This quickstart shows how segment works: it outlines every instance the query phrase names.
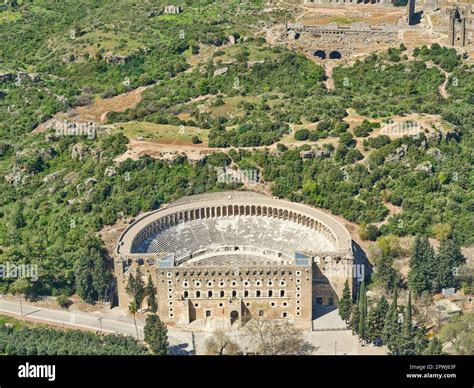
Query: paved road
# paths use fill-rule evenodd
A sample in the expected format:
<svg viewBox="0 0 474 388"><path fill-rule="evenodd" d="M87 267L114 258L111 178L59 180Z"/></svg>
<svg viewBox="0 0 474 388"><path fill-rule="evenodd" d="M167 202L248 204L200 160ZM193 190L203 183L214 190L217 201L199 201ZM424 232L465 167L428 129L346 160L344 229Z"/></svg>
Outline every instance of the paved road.
<svg viewBox="0 0 474 388"><path fill-rule="evenodd" d="M49 309L33 306L22 302L23 317L47 323L70 328L85 329L107 333L117 333L137 337L137 332L132 318L126 317L121 317L107 316L90 313L81 313ZM168 338L171 348L171 352L175 354L181 354L185 353L191 349L191 333L172 330L168 330ZM0 313L21 317L20 303L0 299ZM140 339L143 339L143 330L144 324L141 319L137 319L137 326Z"/></svg>
<svg viewBox="0 0 474 388"><path fill-rule="evenodd" d="M29 318L47 324L71 328L92 330L99 332L124 334L136 337L136 330L132 317L107 315L94 313L81 313L50 309L35 306L22 302L23 318ZM303 338L315 346L314 354L326 355L359 354L385 354L384 348L362 347L351 331L322 331L318 332L304 331ZM192 347L192 334L189 332L168 328L168 338L171 354L189 354ZM0 298L0 314L6 314L21 318L20 306L18 302ZM242 349L251 348L252 344L242 331L233 331L228 333L232 339L240 344ZM205 341L212 334L201 332L195 332L195 341L198 354L205 354ZM325 327L339 326L337 309L320 318L326 323ZM139 332L139 338L143 339L144 320L137 317L137 324Z"/></svg>

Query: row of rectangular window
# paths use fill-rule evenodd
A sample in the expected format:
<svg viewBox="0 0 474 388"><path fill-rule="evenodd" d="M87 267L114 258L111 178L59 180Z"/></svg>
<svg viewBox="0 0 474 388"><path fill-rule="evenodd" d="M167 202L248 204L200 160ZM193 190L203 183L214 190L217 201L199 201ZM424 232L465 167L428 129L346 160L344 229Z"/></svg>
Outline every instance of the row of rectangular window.
<svg viewBox="0 0 474 388"><path fill-rule="evenodd" d="M205 317L208 318L212 317L212 311L210 310L205 310ZM259 317L263 317L265 315L265 311L263 310L259 310L258 313ZM283 317L281 318L286 318L288 317L288 313L286 312L282 312L281 316ZM299 315L299 313L296 314Z"/></svg>
<svg viewBox="0 0 474 388"><path fill-rule="evenodd" d="M250 275L264 275L266 271L267 276L272 274L277 275L279 271L277 270L259 271L253 270L255 271L245 271L245 275L249 276ZM233 274L231 275L237 276L244 275L243 271L236 270L238 271L226 271L224 275L228 275ZM200 275L208 276L209 272L202 273L198 271L196 276L202 276ZM296 276L301 276L301 271L295 271ZM282 270L280 275L284 276L287 272L284 270ZM180 276L180 272L176 271L174 274L176 277ZM172 277L173 273L168 271L167 277ZM216 276L223 276L222 272L218 272ZM215 272L211 272L210 275L215 277L216 273ZM292 276L293 272L292 271L288 271L288 275ZM187 272L183 272L183 276L188 276ZM191 272L189 275L194 277L194 272ZM163 271L160 275L164 275ZM308 270L305 272L309 272Z"/></svg>
<svg viewBox="0 0 474 388"><path fill-rule="evenodd" d="M279 297L286 297L286 293L285 290L280 290L280 292L275 294L273 290L268 290L266 297L277 297L279 294ZM256 298L257 297L265 297L264 291L256 290L254 294ZM215 294L222 298L226 297L226 291L222 290ZM202 295L200 291L195 291L195 298L199 298L203 297L206 293L202 292ZM232 290L230 297L234 298L238 297L238 293L236 290ZM183 291L183 298L190 298L191 293L187 291ZM250 292L251 291L245 290L243 292L243 297L251 297ZM214 292L210 290L207 291L207 297L210 298L214 297Z"/></svg>

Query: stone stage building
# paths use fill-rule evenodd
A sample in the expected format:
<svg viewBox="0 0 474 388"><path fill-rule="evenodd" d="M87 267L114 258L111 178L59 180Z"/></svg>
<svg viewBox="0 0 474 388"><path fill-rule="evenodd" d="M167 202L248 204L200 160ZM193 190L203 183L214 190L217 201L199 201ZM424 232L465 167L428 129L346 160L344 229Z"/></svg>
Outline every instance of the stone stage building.
<svg viewBox="0 0 474 388"><path fill-rule="evenodd" d="M299 327L310 329L314 310L322 306L336 306L346 279L352 284L353 257L350 236L347 230L331 216L308 206L271 198L251 192L223 192L186 197L158 210L145 214L128 226L119 239L115 263L120 305L127 306L130 298L125 291L128 276L140 266L145 280L150 273L157 287L159 315L166 324L195 329L208 329L227 328L233 324L243 324L253 317L286 318Z"/></svg>

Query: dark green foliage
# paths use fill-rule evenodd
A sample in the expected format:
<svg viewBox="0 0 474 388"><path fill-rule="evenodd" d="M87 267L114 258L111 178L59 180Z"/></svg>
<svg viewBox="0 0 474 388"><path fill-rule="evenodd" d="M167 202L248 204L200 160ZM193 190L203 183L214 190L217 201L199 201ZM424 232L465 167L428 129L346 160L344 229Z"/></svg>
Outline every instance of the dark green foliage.
<svg viewBox="0 0 474 388"><path fill-rule="evenodd" d="M217 173L213 166L222 166L232 160L227 156L211 155L208 159L213 165L203 162L193 165L186 158L178 157L175 161L166 162L145 157L136 161L128 160L117 166L112 159L117 153L123 152L123 135L108 135L95 140L82 140L72 137L63 137L53 143L43 140L47 133L36 137L25 137L22 147L24 154L44 153L51 147L55 152L47 160L43 171L34 175L24 184L16 186L7 184L4 179L0 179L1 194L0 229L1 261L38 264L41 272L38 280L32 284L32 293L46 295L72 294L77 292L84 298L91 302L104 298L107 289L110 285L112 261L108 258L102 241L88 236L123 217L136 216L141 212L159 208L161 204L183 196L218 189L225 189L230 186L217 182ZM71 148L79 141L89 148L82 161L71 159ZM94 151L109 156L99 162L91 156ZM6 291L12 280L0 279L1 290ZM59 172L58 179L45 182L44 177ZM86 187L85 182L93 176L97 182L91 187ZM8 160L12 169L16 161ZM110 168L115 174L108 175Z"/></svg>
<svg viewBox="0 0 474 388"><path fill-rule="evenodd" d="M147 301L149 310L153 313L157 313L158 307L156 297L157 290L152 281L151 275L149 275L147 283L146 288Z"/></svg>
<svg viewBox="0 0 474 388"><path fill-rule="evenodd" d="M397 296L397 288L395 287L392 304L386 316L385 323L382 333L383 342L388 348L391 355L419 355L424 354L427 350L429 343L425 327L421 325L419 326L414 326L412 314L411 293L409 293L408 300L402 324L398 319Z"/></svg>
<svg viewBox="0 0 474 388"><path fill-rule="evenodd" d="M359 295L359 302L358 306L359 310L359 316L357 333L361 339L366 340L367 338L367 319L368 307L366 291L365 286L365 282L362 282Z"/></svg>
<svg viewBox="0 0 474 388"><path fill-rule="evenodd" d="M352 333L355 334L358 332L359 326L360 315L359 306L356 304L352 306L349 324L349 326L352 330Z"/></svg>
<svg viewBox="0 0 474 388"><path fill-rule="evenodd" d="M452 239L442 240L437 255L429 244L427 238L419 236L415 239L412 256L410 262L410 270L408 279L408 283L410 287L418 297L423 292L439 292L442 288L459 287L457 276L459 266L465 263L466 259L462 254L459 245Z"/></svg>
<svg viewBox="0 0 474 388"><path fill-rule="evenodd" d="M459 270L459 266L465 263L466 259L461 252L459 245L452 239L442 240L435 259L437 263L436 270L436 274L434 279L433 290L438 292L445 288L458 287L459 285L457 275Z"/></svg>
<svg viewBox="0 0 474 388"><path fill-rule="evenodd" d="M304 128L297 130L294 135L295 139L296 140L303 141L308 139L310 134L310 132L307 128Z"/></svg>
<svg viewBox="0 0 474 388"><path fill-rule="evenodd" d="M362 240L367 240L374 241L380 236L380 232L376 225L371 224L367 225L363 224L360 229L359 234Z"/></svg>
<svg viewBox="0 0 474 388"><path fill-rule="evenodd" d="M423 291L431 292L433 288L433 282L437 265L435 259L435 253L429 242L427 237L418 235L415 240L412 251L412 255L410 261L410 269L408 277L408 284L410 288L416 296L420 296Z"/></svg>
<svg viewBox="0 0 474 388"><path fill-rule="evenodd" d="M423 110L432 110L431 107L441 103L441 98L438 93L438 87L445 78L437 68L428 68L424 62L401 62L393 48L388 54L373 54L364 61L357 61L353 67L336 67L333 73L337 91L351 100L351 106L360 113L374 118L400 114ZM389 59L388 63L383 59Z"/></svg>
<svg viewBox="0 0 474 388"><path fill-rule="evenodd" d="M192 138L192 143L195 144L201 144L202 142L202 140L198 137L200 136L194 135Z"/></svg>
<svg viewBox="0 0 474 388"><path fill-rule="evenodd" d="M390 290L398 281L398 276L397 272L393 267L393 258L388 254L383 251L377 259L375 264L377 269L374 275L374 279L375 283L379 285L386 290Z"/></svg>
<svg viewBox="0 0 474 388"><path fill-rule="evenodd" d="M391 353L396 354L399 347L400 339L400 333L401 325L399 321L398 312L398 292L397 287L394 287L393 297L392 302L389 309L386 314L385 319L384 326L382 332L382 338L384 345L386 345Z"/></svg>
<svg viewBox="0 0 474 388"><path fill-rule="evenodd" d="M146 318L146 322L144 330L145 340L152 350L153 354L158 355L167 355L169 351L168 348L169 346L167 336L167 329L164 324L156 314L151 314Z"/></svg>
<svg viewBox="0 0 474 388"><path fill-rule="evenodd" d="M230 147L228 146L245 147L268 146L279 140L283 134L289 133L290 129L286 124L280 124L276 122L265 121L264 123L254 124L248 124L241 126L237 129L226 130L224 129L212 129L209 134L209 146L214 147Z"/></svg>
<svg viewBox="0 0 474 388"><path fill-rule="evenodd" d="M65 309L69 308L72 303L72 301L65 295L59 295L56 299L57 302L60 307Z"/></svg>
<svg viewBox="0 0 474 388"><path fill-rule="evenodd" d="M351 292L349 286L348 280L345 281L345 282L343 291L341 299L339 301L339 313L341 317L345 322L349 321L352 305L352 301Z"/></svg>
<svg viewBox="0 0 474 388"><path fill-rule="evenodd" d="M57 295L78 292L90 301L103 298L110 280L110 263L100 243L89 247L85 237L122 218L159 208L162 204L182 196L231 187L218 183L214 167L235 163L258 167L274 195L324 208L353 222L370 224L384 221L389 213L385 203L401 207L400 212L388 218L379 231L384 235L430 234L434 223L446 223L452 228L452 237L465 246L474 242L472 175L474 72L453 50L434 46L416 49L417 61L404 59L402 46L334 70L335 91L323 88L324 70L301 55L280 47L269 47L260 38L237 43L235 59L224 76L212 76L229 51L223 46L210 62L188 73L186 60L205 44L222 45L230 33L237 37L248 33L258 21L286 21L286 13L267 15L257 12L264 4L250 2L242 15L238 1L213 2L212 7L190 6L183 15L147 17L163 3L135 3L131 9L129 1L104 2L60 2L22 5L18 9L18 20L0 22L1 72L17 73L21 68L39 74L38 78L26 76L19 84L12 80L2 82L0 94L0 262L39 264L42 277L32 285L32 293ZM210 145L250 147L274 144L289 132L291 124L318 123L307 139L314 141L330 136L340 137L336 150L303 163L298 150L278 146L279 154L263 151L211 156L193 165L181 155L169 163L147 157L115 164L112 159L125 151L127 140L123 134L100 135L96 139L68 136L46 140L47 133L24 135L59 111L90 102L98 96L106 97L157 81L161 82L145 91L138 107L108 116L112 122L135 120L177 125L195 125L209 130ZM451 132L437 139L429 137L390 139L385 135L364 139L364 146L372 149L365 160L343 121L349 107L372 118L417 112L440 115ZM192 99L208 95L220 104L230 97L242 98L236 113L223 116L201 111ZM453 283L450 259L443 259L430 286L432 291ZM450 72L447 100L439 96L438 88L446 77L438 68L425 66L427 60ZM7 184L3 175L17 170L26 181L18 185ZM71 159L71 150L78 142L89 148L83 159ZM102 46L104 41L114 46L109 52L126 57L120 64L107 57L109 50ZM408 146L402 160L388 161L400 146ZM432 173L414 171L421 162L431 162ZM247 66L255 53L265 61ZM1 279L0 290L7 292L11 282ZM85 181L93 176L98 182L86 190ZM188 123L178 118L183 111L192 115ZM58 172L58 180L43 181ZM383 283L389 284L393 276L387 276ZM434 157L437 148L443 158ZM92 264L93 274L85 271ZM105 173L112 167L116 174ZM71 28L77 37L70 38ZM123 85L127 77L131 86Z"/></svg>
<svg viewBox="0 0 474 388"><path fill-rule="evenodd" d="M443 47L438 44L434 44L430 46L432 47L422 46L414 49L413 56L421 58L426 61L432 61L448 72L452 72L455 68L459 66L461 62L461 56L457 53L456 49L452 48Z"/></svg>
<svg viewBox="0 0 474 388"><path fill-rule="evenodd" d="M369 136L372 131L376 128L377 128L381 127L379 123L372 123L369 121L365 119L360 126L357 126L353 131L355 136L360 137L365 137Z"/></svg>
<svg viewBox="0 0 474 388"><path fill-rule="evenodd" d="M389 237L380 237L375 244L371 247L370 252L373 261L375 265L375 270L372 274L372 281L384 290L393 291L393 287L399 283L400 276L397 271L393 266L394 260L400 257L402 251L398 239L393 236Z"/></svg>
<svg viewBox="0 0 474 388"><path fill-rule="evenodd" d="M126 291L135 303L137 309L140 309L143 301L147 293L147 288L145 288L145 284L142 278L140 267L138 267L134 276L130 272L126 288Z"/></svg>
<svg viewBox="0 0 474 388"><path fill-rule="evenodd" d="M403 355L414 355L416 350L416 342L417 338L415 335L415 328L413 327L412 316L411 291L409 292L408 301L403 321L402 328L400 336L400 341L399 348L397 351L398 354Z"/></svg>
<svg viewBox="0 0 474 388"><path fill-rule="evenodd" d="M423 354L426 355L442 355L444 354L442 346L442 342L440 341L438 337L434 337L433 339L429 341L428 347L426 349Z"/></svg>
<svg viewBox="0 0 474 388"><path fill-rule="evenodd" d="M382 147L390 143L391 141L389 136L385 135L380 135L382 136L372 137L368 138L363 141L364 146L377 149Z"/></svg>
<svg viewBox="0 0 474 388"><path fill-rule="evenodd" d="M389 309L389 305L387 301L383 295L379 300L375 306L372 305L369 311L367 318L367 338L370 342L374 343L381 343L382 339L382 335L385 324L385 320L387 313Z"/></svg>
<svg viewBox="0 0 474 388"><path fill-rule="evenodd" d="M18 325L8 326L2 323L0 326L0 354L25 356L28 355L71 355L144 355L148 354L147 348L134 339L130 337L119 335L102 335L85 332L84 331L55 329L41 326L34 326L34 327Z"/></svg>
<svg viewBox="0 0 474 388"><path fill-rule="evenodd" d="M78 258L75 267L75 285L76 291L83 300L89 303L93 303L100 299L104 299L106 291L110 284L112 277L110 265L106 250L101 245L101 241L94 237L86 239L85 246Z"/></svg>
<svg viewBox="0 0 474 388"><path fill-rule="evenodd" d="M344 165L356 163L355 162L362 159L363 157L359 150L355 149L356 142L350 133L343 133L339 139L339 144L336 150L334 160Z"/></svg>
<svg viewBox="0 0 474 388"><path fill-rule="evenodd" d="M220 67L209 62L205 72L196 71L181 74L175 78L165 81L146 91L141 102L136 108L120 113L109 114L109 119L114 122L136 120L175 125L182 124L176 114L181 111L187 111L194 106L190 101L195 98L211 94L219 97L210 105L221 105L225 102L223 97L240 95L244 96L267 94L272 92L284 94L285 98L290 98L301 103L308 101L304 106L294 106L290 104L284 110L279 106L272 108L266 102L258 103L250 103L243 99L237 106L246 114L233 117L215 116L193 110L193 122L202 128L209 129L209 147L253 147L273 144L290 131L288 123L299 122L301 117L306 117L310 120L314 119L314 107L309 107L310 102L319 103L319 96L325 92L322 83L323 73L322 68L313 64L302 55L296 55L287 50L266 48L262 51L268 55L263 63L259 63L249 68L241 63L248 61L239 54L235 55L236 63L228 66L228 72L216 77L213 72ZM252 44L247 43L242 47L244 51ZM343 117L343 111L336 116Z"/></svg>

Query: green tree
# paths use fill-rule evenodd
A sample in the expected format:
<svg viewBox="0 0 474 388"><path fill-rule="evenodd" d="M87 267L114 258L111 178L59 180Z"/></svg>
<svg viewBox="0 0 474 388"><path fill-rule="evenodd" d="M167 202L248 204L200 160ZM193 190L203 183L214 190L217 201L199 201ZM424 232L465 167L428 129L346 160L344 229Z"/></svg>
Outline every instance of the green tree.
<svg viewBox="0 0 474 388"><path fill-rule="evenodd" d="M78 258L75 265L75 281L76 291L81 298L88 303L93 303L104 296L112 278L109 266L107 262L108 258L106 252L103 248L99 239L95 237L90 238L86 238L85 246Z"/></svg>
<svg viewBox="0 0 474 388"><path fill-rule="evenodd" d="M23 213L22 208L19 204L15 204L11 210L10 217L10 226L14 229L20 229L26 226L26 224Z"/></svg>
<svg viewBox="0 0 474 388"><path fill-rule="evenodd" d="M147 343L150 347L152 351L155 355L167 355L169 346L168 342L167 333L167 329L164 324L156 314L151 314L146 318L146 322L144 330L144 338Z"/></svg>
<svg viewBox="0 0 474 388"><path fill-rule="evenodd" d="M440 341L438 337L434 337L434 338L430 340L428 346L424 352L422 353L425 355L442 355L444 354L442 346L442 342Z"/></svg>
<svg viewBox="0 0 474 388"><path fill-rule="evenodd" d="M367 240L374 241L380 236L380 232L376 225L371 224L367 225L368 224L362 224L359 229L359 235L362 240Z"/></svg>
<svg viewBox="0 0 474 388"><path fill-rule="evenodd" d="M414 329L414 335L415 333L414 342L414 350L413 354L417 355L421 355L425 353L429 345L429 340L427 334L427 330L425 326L421 325L415 328Z"/></svg>
<svg viewBox="0 0 474 388"><path fill-rule="evenodd" d="M310 132L308 129L304 128L297 130L294 135L295 140L302 141L306 140L309 138Z"/></svg>
<svg viewBox="0 0 474 388"><path fill-rule="evenodd" d="M369 247L369 254L375 265L375 271L372 275L373 282L378 286L388 291L393 291L393 287L399 282L399 274L393 266L394 260L401 256L402 250L398 238L394 236L383 237L385 236L378 238L375 244Z"/></svg>
<svg viewBox="0 0 474 388"><path fill-rule="evenodd" d="M92 303L96 300L97 295L93 287L93 283L92 276L90 272L90 264L89 257L84 254L79 257L76 263L76 277L75 279L76 291L83 300L88 303Z"/></svg>
<svg viewBox="0 0 474 388"><path fill-rule="evenodd" d="M350 290L348 280L346 279L341 299L339 301L339 313L342 319L346 322L349 320L351 311L352 303L351 291Z"/></svg>
<svg viewBox="0 0 474 388"><path fill-rule="evenodd" d="M452 229L451 225L438 223L433 226L433 230L435 238L440 241L444 241L450 237L452 233ZM447 180L447 176L446 178L445 176L440 174L440 180Z"/></svg>
<svg viewBox="0 0 474 388"><path fill-rule="evenodd" d="M365 282L362 282L360 291L359 304L359 316L358 329L358 333L361 339L366 340L367 338L366 328L367 308L367 297L365 287Z"/></svg>
<svg viewBox="0 0 474 388"><path fill-rule="evenodd" d="M136 321L136 314L138 310L137 304L136 304L135 300L131 300L129 304L129 311L132 315L133 316L134 324L136 331L137 340L139 339L139 335L138 328Z"/></svg>
<svg viewBox="0 0 474 388"><path fill-rule="evenodd" d="M66 295L60 295L56 297L56 300L59 306L64 309L68 309L72 302Z"/></svg>
<svg viewBox="0 0 474 388"><path fill-rule="evenodd" d="M138 341L132 337L112 334L108 335L104 335L76 330L67 330L49 327L41 324L30 325L18 320L9 319L5 321L3 318L0 327L0 354L5 355L110 355L144 355L149 354L148 349ZM8 322L14 323L11 325L4 325Z"/></svg>
<svg viewBox="0 0 474 388"><path fill-rule="evenodd" d="M427 237L418 235L415 239L412 251L412 255L410 261L410 268L408 276L408 284L410 288L417 297L420 296L423 291L431 292L433 283L434 276L436 272L435 254L433 248L431 247Z"/></svg>
<svg viewBox="0 0 474 388"><path fill-rule="evenodd" d="M360 313L358 304L354 304L351 309L351 313L350 318L349 325L352 330L353 335L358 333L359 325L359 319Z"/></svg>
<svg viewBox="0 0 474 388"><path fill-rule="evenodd" d="M385 318L389 309L389 305L385 297L383 295L377 303L376 306L372 306L368 314L367 319L367 337L369 341L374 342L382 340L382 335L385 322Z"/></svg>
<svg viewBox="0 0 474 388"><path fill-rule="evenodd" d="M388 347L389 351L393 354L398 354L399 345L400 339L400 325L398 317L398 293L396 285L394 289L392 302L385 318L385 324L382 333L382 339L384 344Z"/></svg>
<svg viewBox="0 0 474 388"><path fill-rule="evenodd" d="M352 305L349 324L353 334L358 333L359 325L360 311L359 307L360 293L360 288L357 292L356 304Z"/></svg>
<svg viewBox="0 0 474 388"><path fill-rule="evenodd" d="M146 288L147 301L149 310L153 313L156 313L158 308L157 304L156 295L156 288L153 283L151 276L149 274L148 281Z"/></svg>
<svg viewBox="0 0 474 388"><path fill-rule="evenodd" d="M138 267L134 276L130 273L126 288L126 291L128 294L134 301L138 309L140 309L143 301L146 295L146 289L145 284L143 280L141 272L140 267Z"/></svg>
<svg viewBox="0 0 474 388"><path fill-rule="evenodd" d="M474 326L474 313L467 313L453 318L441 328L440 333L441 340L444 342L450 342L454 348L455 354L462 355L470 355L474 354L474 330L472 329Z"/></svg>
<svg viewBox="0 0 474 388"><path fill-rule="evenodd" d="M438 264L436 267L437 271L433 287L435 291L439 291L443 288L458 287L458 282L455 275L458 267L466 262L466 259L462 253L458 244L452 239L446 239L441 241L439 249L436 256L436 261Z"/></svg>
<svg viewBox="0 0 474 388"><path fill-rule="evenodd" d="M375 262L374 282L385 290L391 290L394 284L397 284L398 280L398 276L397 272L393 266L393 259L388 252L382 251Z"/></svg>
<svg viewBox="0 0 474 388"><path fill-rule="evenodd" d="M407 305L403 321L400 340L398 354L403 355L412 355L416 354L415 351L416 343L415 331L413 326L412 315L411 292L409 292Z"/></svg>

